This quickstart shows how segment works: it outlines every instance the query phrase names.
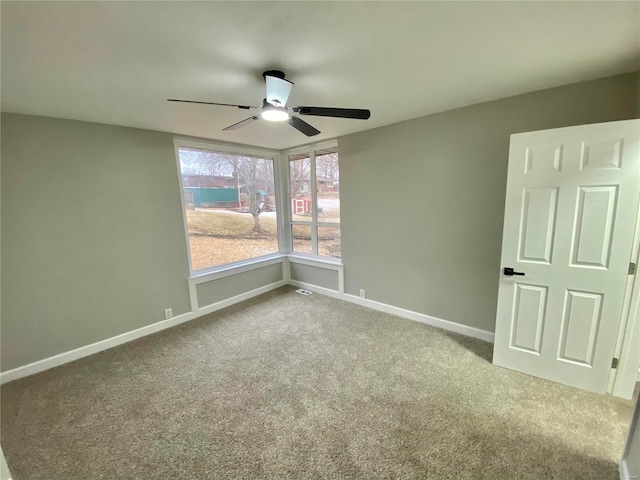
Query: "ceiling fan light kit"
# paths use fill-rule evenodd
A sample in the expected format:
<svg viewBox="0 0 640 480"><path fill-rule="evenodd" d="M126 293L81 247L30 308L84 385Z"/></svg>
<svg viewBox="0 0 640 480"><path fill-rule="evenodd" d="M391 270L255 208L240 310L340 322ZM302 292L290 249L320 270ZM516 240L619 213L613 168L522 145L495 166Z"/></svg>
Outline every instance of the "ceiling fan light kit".
<svg viewBox="0 0 640 480"><path fill-rule="evenodd" d="M247 110L256 109L261 109L260 113L243 120L223 129L223 131L234 130L260 119L276 122L288 121L287 123L302 133L308 136L313 136L322 132L291 113L296 113L300 115L306 115L365 120L371 117L370 110L361 109L314 107L287 107L286 104L294 84L290 81L285 79L285 74L277 70L270 70L263 73L266 85L266 96L261 107L244 105L176 99L168 99L168 101L223 106L229 106Z"/></svg>
<svg viewBox="0 0 640 480"><path fill-rule="evenodd" d="M291 116L286 108L273 106L266 104L263 107L260 117L265 120L277 122L288 120Z"/></svg>

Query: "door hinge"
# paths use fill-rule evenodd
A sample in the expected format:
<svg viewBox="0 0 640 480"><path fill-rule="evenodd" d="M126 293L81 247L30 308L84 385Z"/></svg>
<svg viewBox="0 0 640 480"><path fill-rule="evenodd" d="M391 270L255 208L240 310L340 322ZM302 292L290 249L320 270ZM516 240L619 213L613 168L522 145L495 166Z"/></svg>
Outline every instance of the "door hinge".
<svg viewBox="0 0 640 480"><path fill-rule="evenodd" d="M618 358L613 358L612 361L611 367L612 369L616 369L618 368L619 360Z"/></svg>
<svg viewBox="0 0 640 480"><path fill-rule="evenodd" d="M631 262L629 265L628 274L629 275L634 275L636 272L637 267L636 263Z"/></svg>

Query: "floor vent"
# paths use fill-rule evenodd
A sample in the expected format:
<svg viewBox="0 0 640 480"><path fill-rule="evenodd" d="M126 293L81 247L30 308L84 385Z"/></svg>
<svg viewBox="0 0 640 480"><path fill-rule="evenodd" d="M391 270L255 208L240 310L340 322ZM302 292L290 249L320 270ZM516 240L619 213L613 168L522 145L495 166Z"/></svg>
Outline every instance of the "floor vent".
<svg viewBox="0 0 640 480"><path fill-rule="evenodd" d="M296 292L306 296L311 295L313 292L301 288L301 289L296 290Z"/></svg>

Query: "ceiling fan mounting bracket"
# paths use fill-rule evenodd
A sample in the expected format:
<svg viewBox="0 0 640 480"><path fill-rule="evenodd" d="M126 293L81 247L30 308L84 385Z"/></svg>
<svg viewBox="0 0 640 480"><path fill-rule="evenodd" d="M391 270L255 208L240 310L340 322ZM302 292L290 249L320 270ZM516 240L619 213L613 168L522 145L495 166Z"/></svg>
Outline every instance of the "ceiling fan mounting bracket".
<svg viewBox="0 0 640 480"><path fill-rule="evenodd" d="M285 79L285 75L284 72L277 70L270 70L263 72L263 78L267 79L266 78L267 76L276 77L276 78Z"/></svg>

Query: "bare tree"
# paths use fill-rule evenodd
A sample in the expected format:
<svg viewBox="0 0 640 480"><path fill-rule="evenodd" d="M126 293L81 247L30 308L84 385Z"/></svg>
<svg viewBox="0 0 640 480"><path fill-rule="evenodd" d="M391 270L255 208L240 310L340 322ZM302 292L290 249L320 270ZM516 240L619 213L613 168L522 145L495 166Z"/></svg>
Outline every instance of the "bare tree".
<svg viewBox="0 0 640 480"><path fill-rule="evenodd" d="M188 149L180 149L179 154L182 174L187 175L231 176L232 172L227 161L227 155L219 153Z"/></svg>
<svg viewBox="0 0 640 480"><path fill-rule="evenodd" d="M273 160L269 159L252 157L241 157L232 160L234 171L239 181L240 187L246 193L249 212L253 216L255 232L262 232L259 217L266 207L261 195L258 192L263 189L267 194L272 194L274 189L273 184Z"/></svg>
<svg viewBox="0 0 640 480"><path fill-rule="evenodd" d="M339 182L338 153L328 153L316 157L316 177L326 181Z"/></svg>
<svg viewBox="0 0 640 480"><path fill-rule="evenodd" d="M290 183L291 195L302 195L309 186L311 178L310 161L309 157L295 160L289 162L290 172Z"/></svg>
<svg viewBox="0 0 640 480"><path fill-rule="evenodd" d="M259 216L265 209L265 204L262 200L262 196L258 194L259 190L264 190L268 194L274 194L274 183L273 160L265 158L242 156L222 153L185 149L180 149L181 172L185 175L225 176L235 178L238 191L238 195L246 196L246 205L254 220L253 232L261 232Z"/></svg>
<svg viewBox="0 0 640 480"><path fill-rule="evenodd" d="M237 182L239 195L244 195L246 199L245 205L248 207L248 212L252 215L254 222L253 232L262 232L259 217L265 210L265 204L261 199L262 195L259 195L259 190L264 190L268 194L272 194L274 189L273 160L264 158L230 155L226 155L216 159L217 164L216 171L226 172L235 178Z"/></svg>

